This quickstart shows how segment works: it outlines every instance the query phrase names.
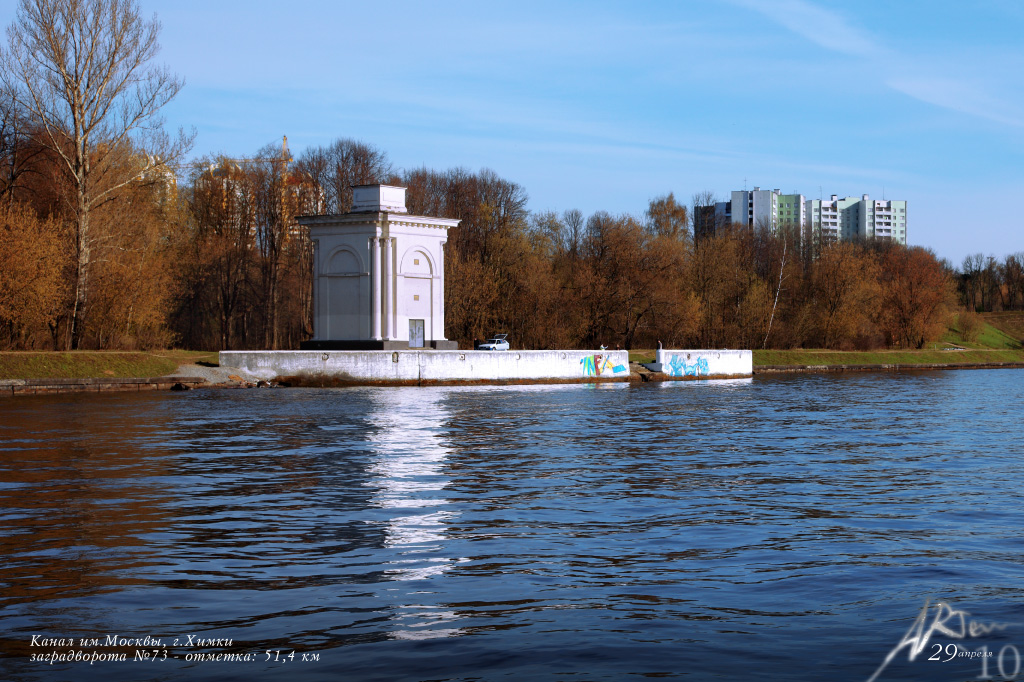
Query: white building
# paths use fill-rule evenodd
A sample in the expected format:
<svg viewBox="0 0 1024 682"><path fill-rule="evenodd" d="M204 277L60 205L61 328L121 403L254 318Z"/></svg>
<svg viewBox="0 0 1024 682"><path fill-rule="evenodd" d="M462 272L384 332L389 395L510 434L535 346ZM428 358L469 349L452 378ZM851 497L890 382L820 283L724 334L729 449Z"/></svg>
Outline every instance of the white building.
<svg viewBox="0 0 1024 682"><path fill-rule="evenodd" d="M805 223L805 212L806 208L804 196L797 194L782 194L780 189L764 190L757 186L751 191L733 191L729 202L717 202L715 209L716 224L739 224L751 227L769 227L773 232L784 226L802 227Z"/></svg>
<svg viewBox="0 0 1024 682"><path fill-rule="evenodd" d="M307 216L298 219L301 224L309 227L314 252L313 279L314 337L302 345L304 349L327 350L371 349L394 350L413 348L458 349L456 342L446 340L444 333L444 251L448 229L458 225L458 220L408 215L405 203L406 188L383 185L355 186L351 212L341 215Z"/></svg>
<svg viewBox="0 0 1024 682"><path fill-rule="evenodd" d="M852 197L840 198L836 195L832 195L829 200L810 200L806 202L807 225L812 234L820 234L823 240L880 239L907 244L907 202L898 200L871 200L869 195L865 194L859 199Z"/></svg>

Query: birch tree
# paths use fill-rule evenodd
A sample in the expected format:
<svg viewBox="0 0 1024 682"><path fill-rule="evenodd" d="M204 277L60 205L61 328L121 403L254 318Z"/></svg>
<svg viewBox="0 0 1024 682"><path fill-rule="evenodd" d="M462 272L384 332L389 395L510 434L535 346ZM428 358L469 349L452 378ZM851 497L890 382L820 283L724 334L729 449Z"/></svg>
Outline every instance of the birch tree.
<svg viewBox="0 0 1024 682"><path fill-rule="evenodd" d="M69 345L77 349L83 332L83 323L89 300L89 276L94 240L89 216L131 183L166 173L164 165L189 148L192 139L181 131L173 145L163 131L159 112L180 90L184 82L164 67L150 64L159 50L158 37L160 25L156 18L143 20L135 0L19 0L14 23L8 27L6 48L0 54L0 83L8 95L23 108L41 132L42 142L58 156L69 187L62 198L70 215L74 217L75 279ZM133 164L122 163L127 152L135 158Z"/></svg>

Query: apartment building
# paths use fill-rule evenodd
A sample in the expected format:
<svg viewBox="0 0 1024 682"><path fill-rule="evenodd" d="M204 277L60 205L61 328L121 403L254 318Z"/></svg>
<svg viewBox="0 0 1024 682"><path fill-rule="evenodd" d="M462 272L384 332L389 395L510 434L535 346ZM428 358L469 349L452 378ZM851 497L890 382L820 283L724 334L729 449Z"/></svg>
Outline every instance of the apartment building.
<svg viewBox="0 0 1024 682"><path fill-rule="evenodd" d="M829 200L807 200L806 205L807 227L812 235L820 235L823 240L882 239L906 244L907 224L907 202L898 200L873 200L865 193L860 199L853 197L840 198L836 195L832 195Z"/></svg>
<svg viewBox="0 0 1024 682"><path fill-rule="evenodd" d="M816 240L884 239L907 244L907 202L895 200L872 200L866 193L860 198L831 196L829 200L807 198L801 194L782 194L779 189L767 190L756 187L751 191L733 191L729 201L717 202L714 206L714 222L710 221L711 207L696 207L694 214L701 217L699 228L695 220L695 237L699 239L712 234L723 225L738 224L750 227L765 227L774 231L796 228L800 234Z"/></svg>
<svg viewBox="0 0 1024 682"><path fill-rule="evenodd" d="M785 226L801 226L805 224L806 201L802 194L782 194L779 189L763 190L758 186L751 191L732 191L730 201L715 203L716 223L720 225L737 223L751 227L770 227L773 231Z"/></svg>
<svg viewBox="0 0 1024 682"><path fill-rule="evenodd" d="M807 223L806 215L807 209L807 202L804 195L800 194L790 194L788 195L778 194L778 201L777 222L780 228L798 228L802 230Z"/></svg>

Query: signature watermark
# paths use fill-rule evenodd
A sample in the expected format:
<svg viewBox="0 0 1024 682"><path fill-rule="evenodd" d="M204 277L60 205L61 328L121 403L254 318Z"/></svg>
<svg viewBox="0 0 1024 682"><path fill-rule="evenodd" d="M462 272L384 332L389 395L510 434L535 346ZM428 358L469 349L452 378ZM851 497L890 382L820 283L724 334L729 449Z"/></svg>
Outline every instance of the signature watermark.
<svg viewBox="0 0 1024 682"><path fill-rule="evenodd" d="M955 659L977 659L981 664L981 673L976 679L982 680L999 679L994 677L996 671L1002 680L1015 680L1021 671L1021 656L1017 647L1011 644L1004 645L997 654L989 650L986 644L972 650L957 642L945 644L931 641L935 637L944 637L963 642L983 637L996 631L1003 631L1014 623L983 622L972 619L968 611L954 608L946 602L925 600L924 605L914 622L896 647L890 651L880 666L867 681L874 682L902 650L908 649L908 661L914 661L923 653L930 651L927 661L948 662Z"/></svg>

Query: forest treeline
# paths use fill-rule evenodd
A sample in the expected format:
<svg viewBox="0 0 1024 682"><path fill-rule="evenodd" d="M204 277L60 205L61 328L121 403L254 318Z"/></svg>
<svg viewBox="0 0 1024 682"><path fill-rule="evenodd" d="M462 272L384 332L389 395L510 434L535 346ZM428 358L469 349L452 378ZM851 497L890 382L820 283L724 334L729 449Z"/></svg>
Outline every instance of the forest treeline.
<svg viewBox="0 0 1024 682"><path fill-rule="evenodd" d="M794 232L732 227L694 243L689 209L671 194L653 199L641 215L529 212L525 188L490 171L395 169L383 151L345 138L290 158L280 145L270 145L242 161L216 157L199 160L179 176L166 167L132 182L94 213L87 301L79 347L103 349L177 346L196 349L294 348L311 334L311 248L306 231L294 221L301 214L346 212L351 204L351 185L378 182L405 185L410 213L460 219L446 246L446 332L464 347L494 332L507 332L517 348L652 347L659 340L672 347L791 348L918 348L943 334L959 306L983 310L1024 308L1021 253L997 260L972 255L959 272L924 249L878 241L817 244ZM2 136L4 171L0 181L0 342L8 349L69 348L76 272L70 214L63 200L56 160L26 132ZM122 163L133 164L134 149L124 148Z"/></svg>
<svg viewBox="0 0 1024 682"><path fill-rule="evenodd" d="M446 336L467 347L478 338L504 331L519 348L623 346L734 347L918 348L942 335L957 308L965 309L959 327L978 327L968 311L1024 308L1023 255L966 258L960 272L925 249L882 242L821 243L795 231L725 226L694 242L691 206L712 203L710 192L695 193L690 208L670 194L653 199L635 214L529 212L525 188L488 170L396 169L382 150L347 138L291 156L285 144L268 146L243 159L210 157L183 164L195 133L165 134L159 112L185 83L153 60L159 49L159 21L143 17L135 0L69 3L58 0L20 0L0 56L0 349L123 349L177 346L192 349L294 348L311 335L312 248L296 216L346 212L351 205L351 185L384 182L408 187L407 204L411 213L459 219L446 244Z"/></svg>

